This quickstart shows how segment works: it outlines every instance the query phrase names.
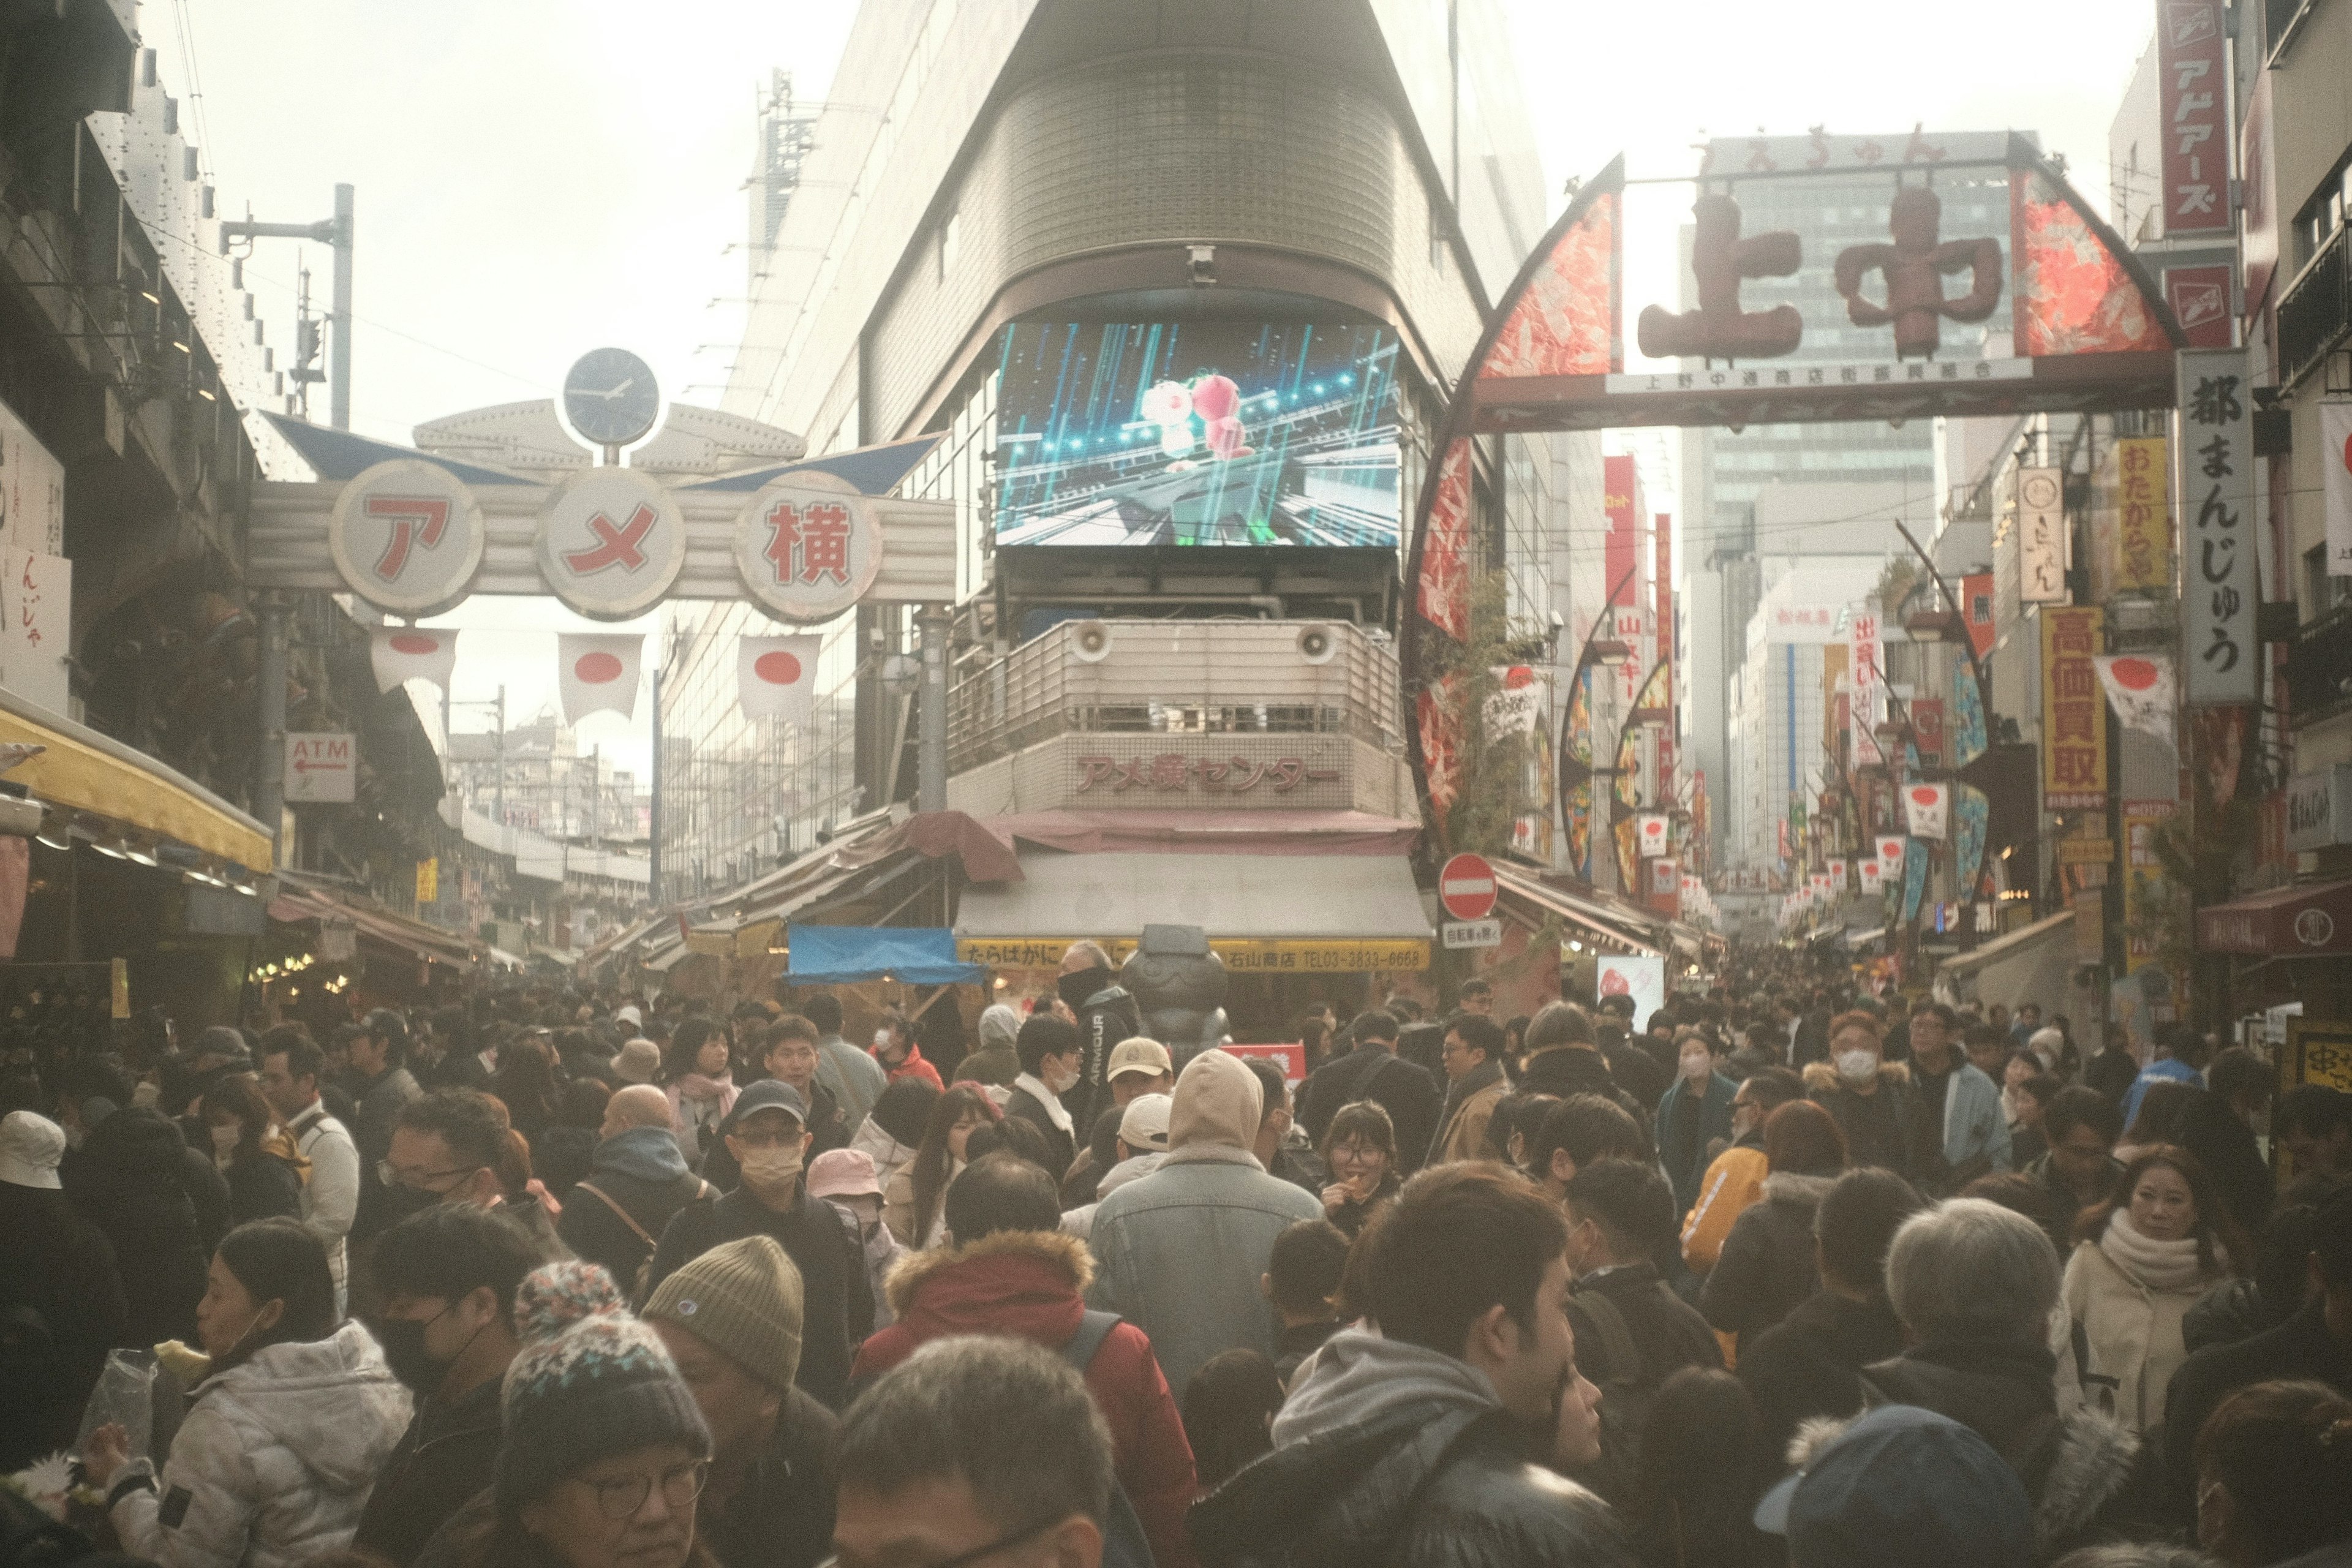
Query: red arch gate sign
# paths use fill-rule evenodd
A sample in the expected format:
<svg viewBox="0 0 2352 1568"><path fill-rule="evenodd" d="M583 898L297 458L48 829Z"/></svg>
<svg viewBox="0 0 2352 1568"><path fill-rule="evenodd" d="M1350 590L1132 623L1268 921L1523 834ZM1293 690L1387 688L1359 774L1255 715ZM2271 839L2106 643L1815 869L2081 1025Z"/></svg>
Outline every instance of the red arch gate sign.
<svg viewBox="0 0 2352 1568"><path fill-rule="evenodd" d="M1456 385L1416 507L1409 548L1402 667L1415 721L1407 726L1409 760L1441 839L1461 785L1466 704L1459 666L1470 638L1471 549L1481 436L1511 432L1799 423L2173 407L2177 353L2188 344L2155 279L2029 141L2011 134L1977 157L1952 157L1916 133L1897 157L1874 142L1843 149L1818 138L1819 155L1782 168L1760 152L1748 166L1696 174L1690 258L1696 306L1685 310L1649 302L1636 319L1637 347L1667 367L1627 373L1624 348L1622 158L1584 185L1509 285ZM1797 271L1802 247L1794 232L1743 234L1738 192L1750 182L1828 175L1842 179L1841 198L1883 177L1889 239L1840 251L1832 270L1845 318L1811 323L1791 305L1753 310L1740 297L1746 281ZM1936 180L2006 183L2010 222L2006 235L1945 234ZM1883 355L1852 363L1782 363L1812 327L1884 329ZM2011 353L2002 357L1938 357L1944 324L1984 321L2005 298L2013 317Z"/></svg>

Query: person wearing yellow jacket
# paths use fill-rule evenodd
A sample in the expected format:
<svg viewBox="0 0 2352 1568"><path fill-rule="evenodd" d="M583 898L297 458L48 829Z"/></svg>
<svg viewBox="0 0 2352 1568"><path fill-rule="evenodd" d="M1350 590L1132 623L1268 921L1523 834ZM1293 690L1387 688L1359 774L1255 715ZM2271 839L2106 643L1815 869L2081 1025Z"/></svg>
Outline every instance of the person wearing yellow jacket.
<svg viewBox="0 0 2352 1568"><path fill-rule="evenodd" d="M1715 1267L1724 1242L1739 1214L1760 1199L1769 1167L1762 1145L1762 1123L1772 1109L1803 1096L1802 1079L1788 1068L1773 1067L1760 1069L1741 1081L1731 1103L1732 1142L1706 1168L1680 1236L1684 1260L1695 1274L1704 1276Z"/></svg>

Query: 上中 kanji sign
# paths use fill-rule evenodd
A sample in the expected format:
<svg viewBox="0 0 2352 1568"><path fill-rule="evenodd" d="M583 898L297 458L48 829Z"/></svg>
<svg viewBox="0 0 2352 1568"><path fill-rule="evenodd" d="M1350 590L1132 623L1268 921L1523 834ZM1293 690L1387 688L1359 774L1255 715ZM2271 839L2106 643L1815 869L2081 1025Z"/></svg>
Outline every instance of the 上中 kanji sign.
<svg viewBox="0 0 2352 1568"><path fill-rule="evenodd" d="M883 564L883 534L871 506L845 486L826 488L821 476L796 476L793 479L774 481L760 489L744 507L737 529L734 554L745 586L772 616L801 625L827 621L860 601Z"/></svg>
<svg viewBox="0 0 2352 1568"><path fill-rule="evenodd" d="M2053 608L2041 612L2043 695L2041 748L2043 761L2043 805L2051 810L2097 809L2106 803L2107 768L2105 707L2095 661L2102 650L2102 611L2096 607Z"/></svg>
<svg viewBox="0 0 2352 1568"><path fill-rule="evenodd" d="M2252 398L2246 351L2183 352L2179 356L2179 504L2182 511L2187 700L2191 707L2252 704L2260 699L2261 661L2256 625L2260 601L2253 482L2256 466L2251 437Z"/></svg>
<svg viewBox="0 0 2352 1568"><path fill-rule="evenodd" d="M579 614L605 620L630 618L655 605L667 595L686 562L686 521L669 493L647 476L629 468L607 467L586 470L554 489L541 510L536 548L540 567L551 592Z"/></svg>

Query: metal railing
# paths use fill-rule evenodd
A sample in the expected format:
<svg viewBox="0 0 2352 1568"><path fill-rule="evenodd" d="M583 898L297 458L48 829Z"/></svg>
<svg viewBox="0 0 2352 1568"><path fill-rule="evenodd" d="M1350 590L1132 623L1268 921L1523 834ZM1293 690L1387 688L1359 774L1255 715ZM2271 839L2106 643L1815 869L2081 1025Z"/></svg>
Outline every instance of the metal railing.
<svg viewBox="0 0 2352 1568"><path fill-rule="evenodd" d="M2290 387L2322 363L2352 329L2352 268L2347 268L2347 226L2339 226L2281 297L2276 314L2280 384Z"/></svg>
<svg viewBox="0 0 2352 1568"><path fill-rule="evenodd" d="M1128 619L1059 625L993 663L971 671L952 689L950 705L949 766L956 773L1066 733L1255 734L1305 733L1349 735L1400 756L1403 751L1398 668L1393 646L1344 622ZM1081 626L1109 630L1098 658L1085 658ZM1318 633L1328 656L1312 658Z"/></svg>

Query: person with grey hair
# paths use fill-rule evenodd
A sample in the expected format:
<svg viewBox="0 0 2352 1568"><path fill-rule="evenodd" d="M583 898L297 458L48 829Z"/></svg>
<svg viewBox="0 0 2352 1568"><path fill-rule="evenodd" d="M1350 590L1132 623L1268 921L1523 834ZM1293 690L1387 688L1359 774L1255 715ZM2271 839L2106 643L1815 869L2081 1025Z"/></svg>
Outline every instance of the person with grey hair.
<svg viewBox="0 0 2352 1568"><path fill-rule="evenodd" d="M1024 1560L1091 1568L1105 1562L1139 1562L1140 1534L1115 1491L1110 1435L1076 1368L1034 1343L1000 1337L956 1336L932 1341L878 1379L851 1405L837 1433L834 1457L840 1478L833 1542L844 1563L863 1564L905 1562L969 1563L1024 1547Z"/></svg>
<svg viewBox="0 0 2352 1568"><path fill-rule="evenodd" d="M2058 1409L2055 1361L2048 1341L2061 1283L2060 1261L2045 1233L2032 1220L1988 1200L1959 1198L1914 1215L1895 1233L1886 1261L1887 1297L1910 1342L1903 1354L1863 1368L1865 1405L1916 1405L1974 1428L2017 1471L2034 1504L2036 1558L2041 1560L2087 1540L2130 1507L2126 1490L2141 1445L2137 1435L2111 1417L2087 1408Z"/></svg>

